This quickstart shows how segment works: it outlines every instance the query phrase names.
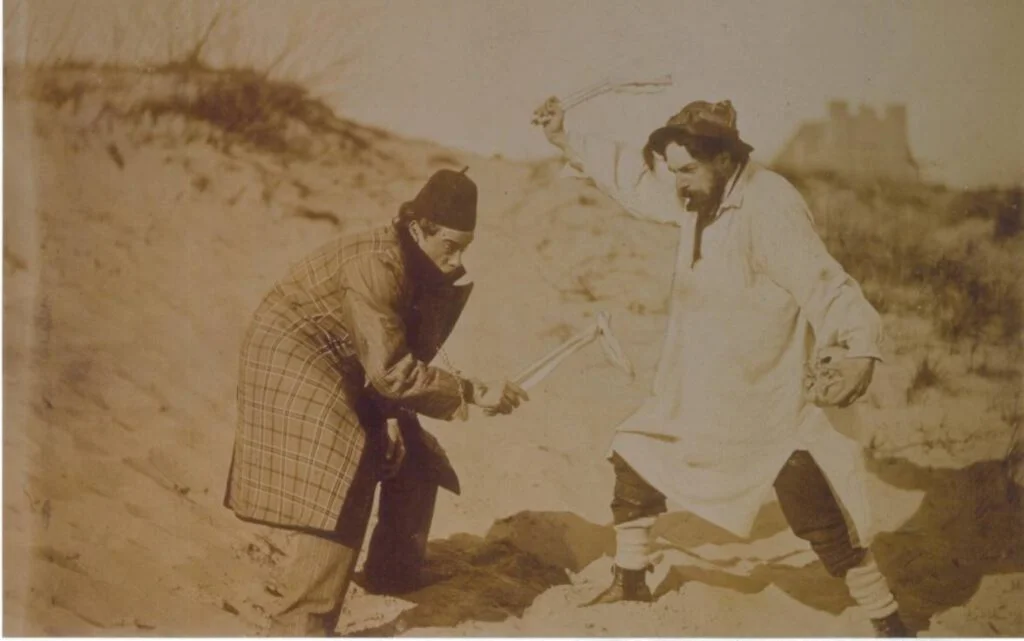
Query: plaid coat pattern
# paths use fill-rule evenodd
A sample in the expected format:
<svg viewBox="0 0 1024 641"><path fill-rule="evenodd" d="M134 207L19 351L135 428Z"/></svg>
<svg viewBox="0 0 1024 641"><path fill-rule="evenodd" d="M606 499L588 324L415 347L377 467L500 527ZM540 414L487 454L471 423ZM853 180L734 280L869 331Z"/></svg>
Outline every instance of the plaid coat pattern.
<svg viewBox="0 0 1024 641"><path fill-rule="evenodd" d="M265 296L248 327L241 348L237 394L238 413L235 440L224 503L240 518L288 527L334 531L368 445L381 436L382 421L365 418L396 415L397 410L449 420L463 408L467 382L453 374L427 365L451 330L466 301L470 288L425 283L433 265L393 225L330 241L296 265ZM364 411L367 403L373 404L373 411Z"/></svg>

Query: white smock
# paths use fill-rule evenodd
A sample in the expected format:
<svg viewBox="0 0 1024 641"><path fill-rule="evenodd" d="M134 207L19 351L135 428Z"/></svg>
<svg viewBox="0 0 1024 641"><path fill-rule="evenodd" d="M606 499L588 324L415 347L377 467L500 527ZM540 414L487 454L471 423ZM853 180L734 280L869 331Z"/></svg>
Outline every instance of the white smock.
<svg viewBox="0 0 1024 641"><path fill-rule="evenodd" d="M644 166L640 149L570 131L567 154L571 166L592 178L599 188L639 219L679 225L678 254L670 296L667 328L651 395L616 431L610 448L624 458L643 478L675 504L743 538L749 537L759 508L774 499L773 482L794 450L808 450L831 484L857 542L866 545L873 536L860 446L857 440L858 407L823 409L805 401L802 388L804 365L817 349L835 345L847 347L849 356L880 358L881 320L856 283L826 249L815 229L812 215L800 193L781 176L750 161L730 179L718 212L703 232L699 261L692 260L697 214L687 211L676 194L673 176L659 165L653 173Z"/></svg>

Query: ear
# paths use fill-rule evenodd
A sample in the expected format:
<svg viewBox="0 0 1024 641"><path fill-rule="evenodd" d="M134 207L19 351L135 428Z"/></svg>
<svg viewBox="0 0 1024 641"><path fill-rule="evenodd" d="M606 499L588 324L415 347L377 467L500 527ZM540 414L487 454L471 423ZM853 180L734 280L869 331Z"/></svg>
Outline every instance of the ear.
<svg viewBox="0 0 1024 641"><path fill-rule="evenodd" d="M715 167L718 172L723 174L728 173L731 168L732 162L732 157L727 151L722 151L715 157L714 162Z"/></svg>
<svg viewBox="0 0 1024 641"><path fill-rule="evenodd" d="M408 223L408 230L413 240L418 243L421 243L424 237L423 231L418 221L413 220Z"/></svg>

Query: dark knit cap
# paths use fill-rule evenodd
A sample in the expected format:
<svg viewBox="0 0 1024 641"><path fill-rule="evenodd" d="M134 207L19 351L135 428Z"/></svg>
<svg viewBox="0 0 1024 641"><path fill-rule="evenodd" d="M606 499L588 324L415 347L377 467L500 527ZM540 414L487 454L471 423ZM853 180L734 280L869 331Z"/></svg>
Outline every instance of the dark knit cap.
<svg viewBox="0 0 1024 641"><path fill-rule="evenodd" d="M474 230L476 225L478 190L474 182L465 175L468 167L459 172L443 169L432 175L413 201L408 204L416 216L429 220L441 226L460 231L468 232Z"/></svg>

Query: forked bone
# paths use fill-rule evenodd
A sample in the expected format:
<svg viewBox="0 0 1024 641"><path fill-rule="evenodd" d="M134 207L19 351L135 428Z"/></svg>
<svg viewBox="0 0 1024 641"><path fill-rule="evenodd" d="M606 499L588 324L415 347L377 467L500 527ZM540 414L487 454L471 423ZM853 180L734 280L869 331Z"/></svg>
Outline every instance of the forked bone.
<svg viewBox="0 0 1024 641"><path fill-rule="evenodd" d="M634 375L633 365L625 355L619 342L611 331L610 316L605 312L600 312L595 323L571 337L562 344L540 358L521 372L513 381L524 389L532 388L549 375L565 360L595 340L599 341L604 352L610 363L625 372L631 379Z"/></svg>

